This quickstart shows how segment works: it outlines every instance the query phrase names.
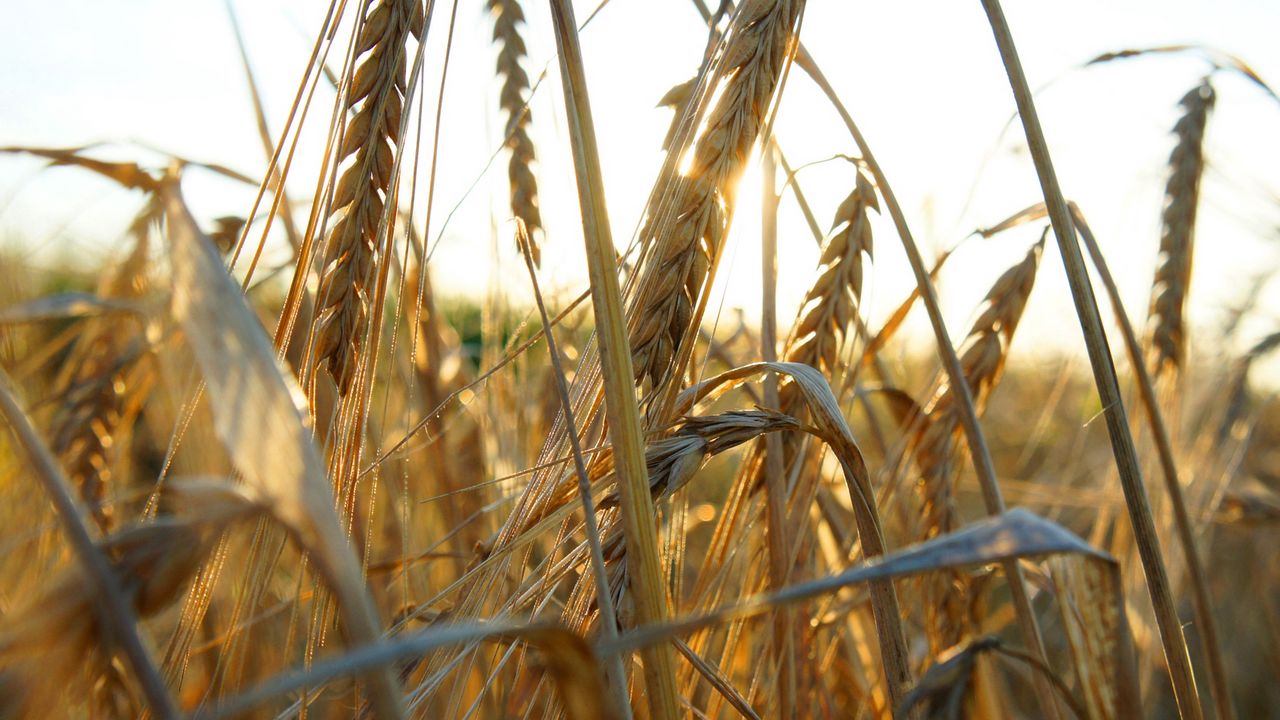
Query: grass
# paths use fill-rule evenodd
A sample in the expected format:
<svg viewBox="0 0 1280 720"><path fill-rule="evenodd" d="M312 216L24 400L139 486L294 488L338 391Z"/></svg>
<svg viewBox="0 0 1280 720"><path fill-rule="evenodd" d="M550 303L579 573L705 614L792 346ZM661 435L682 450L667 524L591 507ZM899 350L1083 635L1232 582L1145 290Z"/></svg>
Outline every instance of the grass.
<svg viewBox="0 0 1280 720"><path fill-rule="evenodd" d="M927 260L847 97L840 97L804 44L804 0L701 7L709 32L698 74L660 100L675 113L634 241L615 243L579 31L571 2L551 0L550 28L531 23L517 0L492 0L498 147L507 168L494 225L522 260L519 276L449 265L430 254L441 132L458 16L411 0L370 0L327 15L281 135L272 138L237 23L267 167L258 179L176 157L167 165L102 160L93 149L2 148L99 177L142 208L109 266L39 275L6 260L0 326L0 508L0 717L640 717L1252 717L1274 713L1280 573L1266 549L1280 517L1275 456L1280 414L1249 371L1280 343L1268 335L1237 356L1188 321L1201 184L1212 182L1211 115L1233 110L1213 85L1238 76L1275 97L1243 60L1192 46L1116 51L1089 63L1198 55L1208 74L1183 97L1164 176L1165 202L1146 334L1126 312L1107 260L1108 244L1059 186L1031 93L998 2L984 1L1045 201L974 232L1026 247L1012 266L986 261L972 283L990 289L977 308L945 307L935 285L952 279L945 252ZM553 242L540 206L573 191L540 175L529 103L539 91L564 104L538 122L565 121L588 278L566 292L549 292ZM817 89L846 132L828 139L849 180L831 209L805 195L808 162L792 164L774 122L797 82ZM1089 359L1016 351L1028 301L1046 292L1048 234L1059 248ZM758 315L713 321L734 215L760 190L761 304ZM181 184L195 166L259 188L244 217L198 218ZM866 311L864 289L899 245L916 285L884 319ZM781 293L778 267L793 235L818 240L818 261L804 294ZM560 87L534 78L527 42L538 31L555 40ZM291 169L305 127L327 135L313 187ZM436 296L443 273L493 279L484 300ZM289 246L273 281L264 260L277 221ZM506 301L500 286L517 280L530 288L532 306ZM1245 306L1223 334L1229 340L1265 308ZM945 321L966 312L971 329L955 343ZM329 118L311 102L326 83L336 97ZM1107 326L1080 242L1107 296ZM931 337L904 329L915 316L926 317ZM422 78L441 73L434 107ZM1115 358L1107 334L1119 331L1126 353ZM444 61L424 49L443 32ZM743 183L759 158L759 189ZM1142 412L1125 410L1130 386Z"/></svg>

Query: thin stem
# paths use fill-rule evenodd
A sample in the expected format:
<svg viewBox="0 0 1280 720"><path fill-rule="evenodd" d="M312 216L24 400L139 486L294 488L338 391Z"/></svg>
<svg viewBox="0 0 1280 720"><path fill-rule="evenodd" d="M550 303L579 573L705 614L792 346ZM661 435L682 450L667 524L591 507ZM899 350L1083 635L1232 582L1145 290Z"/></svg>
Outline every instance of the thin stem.
<svg viewBox="0 0 1280 720"><path fill-rule="evenodd" d="M1118 380L1097 304L1079 246L1075 241L1072 220L1059 185L1036 109L1006 20L998 0L981 0L1005 67L1063 260L1103 408L1135 539L1144 569L1180 714L1185 718L1200 718L1202 714L1184 635L1176 610L1132 435L1129 429Z"/></svg>
<svg viewBox="0 0 1280 720"><path fill-rule="evenodd" d="M761 166L762 188L762 286L761 351L764 362L777 362L777 321L776 306L777 272L777 215L779 199L775 188L777 172L773 151L767 147L762 154ZM787 496L782 439L778 433L769 433L766 438L766 454L764 466L767 501L767 529L770 587L783 588L788 582L789 547L787 523ZM788 608L778 608L773 623L773 649L777 669L778 717L790 718L796 715L796 697L795 638L792 625L792 611ZM781 408L776 374L770 373L764 377L764 398L769 408Z"/></svg>
<svg viewBox="0 0 1280 720"><path fill-rule="evenodd" d="M549 0L557 41L583 227L609 429L614 452L622 527L624 532L629 583L639 624L664 622L668 614L665 579L659 561L654 505L650 492L638 406L633 387L634 375L616 268L615 251L608 218L595 131L589 103L583 61L572 6L568 0ZM679 714L679 698L676 687L673 651L667 642L641 650L650 717L674 720Z"/></svg>
<svg viewBox="0 0 1280 720"><path fill-rule="evenodd" d="M42 440L14 395L10 377L0 368L0 411L6 419L19 447L26 453L32 470L47 492L84 570L97 589L100 602L93 605L99 632L105 634L102 638L104 654L109 654L107 639L119 645L131 666L152 711L158 718L177 719L180 714L138 632L138 619L109 562L92 540L81 510L74 499L70 485L52 454Z"/></svg>
<svg viewBox="0 0 1280 720"><path fill-rule="evenodd" d="M1159 408L1152 380L1146 366L1137 336L1124 308L1116 285L1094 236L1078 207L1068 202L1076 228L1084 243L1113 308L1113 312L1122 335L1155 443L1167 492L1173 509L1176 531L1188 568L1192 589L1193 612L1208 664L1210 690L1219 717L1226 719L1235 718L1236 712L1231 698L1206 574L1196 548L1192 523L1186 505L1182 486L1178 479L1177 468L1169 432Z"/></svg>
<svg viewBox="0 0 1280 720"><path fill-rule="evenodd" d="M789 188L801 212L817 243L821 246L824 234L799 184L796 173L789 164L776 139L770 137L770 148L776 152L778 164L789 179L784 189Z"/></svg>
<svg viewBox="0 0 1280 720"><path fill-rule="evenodd" d="M610 591L596 514L596 510L571 399L550 319L540 290L530 240L521 222L518 232L522 255L529 273L535 300L539 311L560 403L565 416L583 510L600 616L601 635L607 640L617 639L618 620ZM627 691L627 678L621 655L616 655L608 659L606 667L610 687L614 694L620 719L627 719L631 717Z"/></svg>
<svg viewBox="0 0 1280 720"><path fill-rule="evenodd" d="M902 243L912 269L936 339L936 344L954 396L958 400L957 407L988 514L997 515L1004 512L1005 506L990 453L979 422L972 394L957 354L946 330L935 288L892 189L869 147L847 110L806 49L801 45L796 57L797 64L808 74L826 95L844 122L876 183ZM1026 580L1017 561L1008 561L1001 564L1009 582L1012 597L1023 640L1032 654L1042 659L1047 657L1038 623L1026 589ZM1047 719L1056 720L1061 717L1057 699L1049 682L1037 676L1034 682L1041 708Z"/></svg>
<svg viewBox="0 0 1280 720"><path fill-rule="evenodd" d="M301 246L301 242L284 187L284 179L276 162L275 142L272 140L259 89L249 61L248 53L238 18L231 0L225 0L225 4L236 41L252 104L258 132L265 156L269 164L264 184L270 185L273 192L283 197L285 201L276 205L273 209L281 219L284 225L286 237L295 254Z"/></svg>

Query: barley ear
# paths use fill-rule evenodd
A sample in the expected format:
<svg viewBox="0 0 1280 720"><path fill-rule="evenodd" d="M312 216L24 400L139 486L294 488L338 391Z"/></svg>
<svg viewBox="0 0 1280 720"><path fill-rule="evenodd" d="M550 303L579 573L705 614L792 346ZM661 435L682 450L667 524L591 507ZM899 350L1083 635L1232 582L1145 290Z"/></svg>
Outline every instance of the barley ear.
<svg viewBox="0 0 1280 720"><path fill-rule="evenodd" d="M743 3L734 16L716 64L722 90L705 117L705 125L695 141L687 173L673 177L664 173L658 185L674 188L650 206L645 225L652 250L642 271L641 289L628 310L633 320L630 339L637 381L656 391L683 373L678 365L687 333L699 323L704 288L718 259L733 214L736 188L758 138L767 131L770 110L795 48L795 31L805 4L802 0L783 0L777 3L758 1Z"/></svg>
<svg viewBox="0 0 1280 720"><path fill-rule="evenodd" d="M786 355L788 361L813 365L830 376L836 369L839 350L860 306L864 272L864 257L872 257L873 247L869 210L880 210L870 179L859 169L854 189L839 207L835 215L832 230L823 249L819 264L819 277L807 294Z"/></svg>
<svg viewBox="0 0 1280 720"><path fill-rule="evenodd" d="M410 33L419 34L423 20L417 0L371 0L366 6L366 15L355 47L360 59L342 98L344 109L351 115L338 146L337 159L346 165L334 190L329 213L335 221L322 257L315 339L314 364L324 363L342 395L347 393L358 365L369 321L380 239L376 236L390 198L395 152L401 140L399 136L406 84L406 42Z"/></svg>
<svg viewBox="0 0 1280 720"><path fill-rule="evenodd" d="M519 0L488 0L487 5L493 16L493 39L498 48L497 73L502 79L499 104L506 116L506 144L511 153L508 168L510 187L510 203L513 216L522 220L528 234L528 243L519 243L520 252L527 252L536 266L540 266L541 248L537 240L542 228L542 221L538 201L538 186L532 167L536 156L534 144L528 132L532 119L526 98L530 85L528 74L521 66L521 61L527 56L526 46L518 26L526 21Z"/></svg>
<svg viewBox="0 0 1280 720"><path fill-rule="evenodd" d="M1214 91L1207 78L1183 97L1179 104L1186 110L1174 126L1177 143L1169 159L1170 172L1166 186L1158 259L1153 283L1150 310L1150 363L1153 375L1157 380L1183 369L1186 361L1186 324L1184 314L1191 275L1195 225L1204 165L1203 142L1207 119L1215 101Z"/></svg>

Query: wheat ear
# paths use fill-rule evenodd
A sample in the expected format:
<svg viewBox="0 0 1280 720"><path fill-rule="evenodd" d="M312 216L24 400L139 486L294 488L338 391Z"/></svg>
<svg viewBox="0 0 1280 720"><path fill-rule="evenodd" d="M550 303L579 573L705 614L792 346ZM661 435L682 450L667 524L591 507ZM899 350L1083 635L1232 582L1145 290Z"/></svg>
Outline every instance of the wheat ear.
<svg viewBox="0 0 1280 720"><path fill-rule="evenodd" d="M1002 372L1012 337L1021 317L1033 286L1044 243L1043 238L1028 251L1025 258L1005 272L994 284L985 298L983 310L973 324L961 347L960 360L977 412L981 412ZM953 460L962 429L953 388L947 387L941 390L928 413L928 423L920 433L916 449L917 465L921 474L920 487L923 539L930 539L956 530L961 526L953 496ZM930 636L935 652L954 645L962 639L968 605L964 577L945 572L930 588L938 596L929 606Z"/></svg>
<svg viewBox="0 0 1280 720"><path fill-rule="evenodd" d="M681 177L660 179L660 183L675 182L674 191L652 207L647 227L653 229L653 250L641 279L643 290L630 309L633 323L630 339L637 381L658 389L679 372L675 365L686 333L699 319L695 315L704 286L717 259L732 215L737 185L756 140L764 130L775 93L793 51L795 28L804 6L803 0L751 1L739 7L717 64L723 81L723 91L708 115L689 162L689 170Z"/></svg>
<svg viewBox="0 0 1280 720"><path fill-rule="evenodd" d="M829 237L820 257L819 277L806 295L799 320L786 356L788 361L813 365L829 376L836 370L839 350L859 308L863 284L864 256L871 257L873 249L869 210L880 210L871 182L862 171L858 171L855 188L837 209Z"/></svg>
<svg viewBox="0 0 1280 720"><path fill-rule="evenodd" d="M528 233L529 242L518 246L521 252L527 252L536 266L540 266L541 248L537 240L542 224L538 201L538 188L532 165L536 157L535 148L528 132L532 119L526 98L530 85L528 74L521 66L521 62L527 55L526 45L518 26L526 21L519 0L488 0L487 5L493 16L493 40L499 49L496 69L502 80L499 103L507 118L506 131L506 144L511 153L508 168L510 187L510 205L513 216L522 220Z"/></svg>
<svg viewBox="0 0 1280 720"><path fill-rule="evenodd" d="M1207 119L1215 101L1214 91L1207 78L1181 98L1180 104L1185 111L1173 128L1178 140L1169 158L1170 171L1166 187L1158 259L1153 284L1150 311L1150 360L1153 376L1158 380L1183 368L1186 360L1186 333L1184 311L1191 276L1194 236L1201 177L1204 169L1203 142Z"/></svg>
<svg viewBox="0 0 1280 720"><path fill-rule="evenodd" d="M79 492L99 530L106 535L116 526L116 512L111 502L114 461L126 412L126 378L139 353L128 347L136 329L123 320L105 318L92 324L80 335L72 349L67 372L59 379L62 399L52 417L51 447ZM97 295L106 298L137 299L146 292L150 230L156 219L154 203L149 203L132 225L137 242L123 262L108 272L99 284Z"/></svg>
<svg viewBox="0 0 1280 720"><path fill-rule="evenodd" d="M960 362L979 414L1000 376L1008 354L1008 348L1033 286L1044 240L1031 247L1024 259L1005 272L994 284L986 296L983 310L975 321L961 347ZM928 412L929 424L922 432L916 450L917 463L921 470L924 520L928 528L927 538L953 531L958 527L951 498L949 477L952 452L961 427L952 387L945 387L940 391Z"/></svg>
<svg viewBox="0 0 1280 720"><path fill-rule="evenodd" d="M318 365L323 362L343 395L348 391L361 354L372 298L379 241L376 236L388 198L395 155L393 144L398 146L405 89L406 43L409 33L418 34L423 24L420 4L414 0L370 0L354 52L361 58L343 98L344 109L353 114L345 129L337 153L338 161L348 163L334 191L330 209L331 216L340 216L333 225L322 261L314 361Z"/></svg>

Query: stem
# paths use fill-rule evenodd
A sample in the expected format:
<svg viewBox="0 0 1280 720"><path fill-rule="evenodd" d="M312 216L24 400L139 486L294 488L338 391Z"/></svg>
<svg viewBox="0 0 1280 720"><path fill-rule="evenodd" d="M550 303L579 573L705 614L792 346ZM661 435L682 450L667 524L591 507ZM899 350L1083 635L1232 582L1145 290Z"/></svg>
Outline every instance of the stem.
<svg viewBox="0 0 1280 720"><path fill-rule="evenodd" d="M565 416L585 519L586 532L600 613L601 634L606 641L617 638L618 621L609 586L596 514L596 510L569 392L551 324L539 286L532 251L527 232L521 222L518 232L522 255L529 273L536 303L539 311L561 406ZM620 654L608 659L606 667L610 688L614 693L620 718L631 718L628 701L626 672Z"/></svg>
<svg viewBox="0 0 1280 720"><path fill-rule="evenodd" d="M1068 202L1076 228L1088 251L1113 308L1140 391L1140 395L1156 445L1166 489L1171 502L1178 539L1185 557L1191 582L1194 618L1201 636L1208 665L1210 690L1219 718L1232 719L1237 715L1231 698L1205 571L1196 549L1193 527L1187 510L1182 487L1178 479L1177 468L1169 432L1160 411L1151 377L1146 367L1136 333L1124 308L1116 285L1094 236L1078 207Z"/></svg>
<svg viewBox="0 0 1280 720"><path fill-rule="evenodd" d="M1179 712L1183 718L1201 718L1201 709L1185 640L1168 581L1158 537L1141 473L1134 441L1129 429L1118 380L1097 304L1078 243L1074 242L1073 224L1057 178L1029 88L1006 20L998 0L982 0L1012 89L1067 274L1104 412L1123 491L1156 616Z"/></svg>
<svg viewBox="0 0 1280 720"><path fill-rule="evenodd" d="M805 48L801 45L796 58L797 64L806 71L826 95L843 120L876 183L900 238L916 279L936 340L936 345L954 395L958 401L957 407L988 514L997 515L1004 512L1005 506L990 453L979 422L972 394L957 354L946 330L935 289L894 193L868 145L845 107ZM1047 663L1042 637L1026 587L1026 580L1017 561L1005 561L1002 566L1010 585L1011 594L1022 636L1030 652ZM1049 720L1060 719L1058 701L1052 687L1044 678L1037 676L1033 680L1042 711Z"/></svg>
<svg viewBox="0 0 1280 720"><path fill-rule="evenodd" d="M627 572L639 624L664 623L668 614L664 578L659 561L653 501L650 494L638 405L633 388L634 375L616 268L615 253L607 212L603 183L582 58L572 6L568 0L549 0L556 34L575 169L598 340L610 439L614 450L621 518L626 544ZM675 679L674 659L670 644L663 643L641 650L650 717L672 720L679 715L679 702Z"/></svg>
<svg viewBox="0 0 1280 720"><path fill-rule="evenodd" d="M777 262L777 215L779 198L775 190L777 170L771 147L762 152L761 165L762 187L762 285L761 351L764 362L777 362L777 323L776 308ZM774 588L784 588L788 582L789 544L787 534L787 495L782 440L778 433L770 433L765 437L766 451L764 467L767 502L767 532L769 563L769 585ZM777 670L778 717L793 718L796 712L796 696L795 639L792 623L792 611L788 608L777 608L773 625L773 648ZM781 408L776 373L768 373L764 379L764 398L767 407Z"/></svg>
<svg viewBox="0 0 1280 720"><path fill-rule="evenodd" d="M97 587L100 602L93 604L103 655L110 655L110 640L119 645L131 666L152 711L158 718L177 719L180 714L139 634L137 616L109 562L96 545L89 534L83 515L74 498L69 484L57 462L41 439L14 395L10 377L0 368L0 413L6 418L19 447L25 452L36 477L44 486L53 503L71 543L90 581Z"/></svg>

